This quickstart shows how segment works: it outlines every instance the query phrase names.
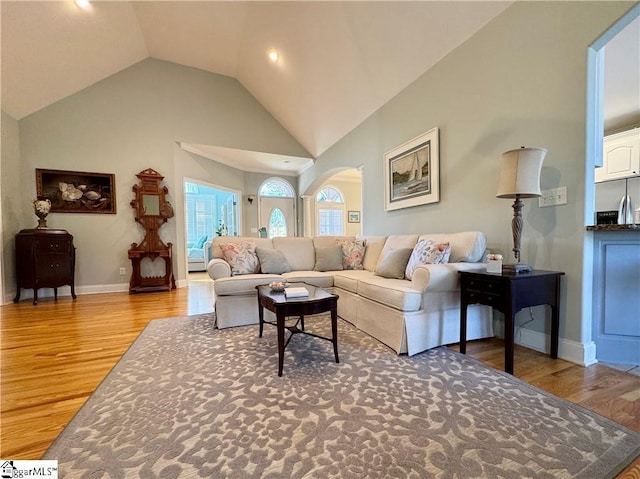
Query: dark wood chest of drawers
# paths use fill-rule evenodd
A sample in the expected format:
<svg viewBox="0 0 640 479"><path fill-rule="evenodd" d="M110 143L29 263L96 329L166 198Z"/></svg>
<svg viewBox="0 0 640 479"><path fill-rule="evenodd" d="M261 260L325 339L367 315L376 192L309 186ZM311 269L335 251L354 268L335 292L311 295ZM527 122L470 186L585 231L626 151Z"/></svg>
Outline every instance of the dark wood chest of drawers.
<svg viewBox="0 0 640 479"><path fill-rule="evenodd" d="M14 302L18 302L22 288L33 289L33 305L38 303L38 288L53 288L55 297L57 300L57 288L61 286L70 285L72 298L76 298L74 286L75 258L75 248L73 244L73 237L66 230L54 229L26 229L19 232L16 236L16 268L17 290Z"/></svg>

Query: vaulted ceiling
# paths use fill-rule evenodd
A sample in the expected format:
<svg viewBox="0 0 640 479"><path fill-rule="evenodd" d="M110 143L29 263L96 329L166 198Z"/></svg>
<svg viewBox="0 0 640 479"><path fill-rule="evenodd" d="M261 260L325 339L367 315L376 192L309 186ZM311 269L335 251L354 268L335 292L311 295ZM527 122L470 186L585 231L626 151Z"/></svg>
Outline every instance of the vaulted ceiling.
<svg viewBox="0 0 640 479"><path fill-rule="evenodd" d="M2 108L14 118L19 119L146 58L151 57L234 77L286 128L314 158L319 155L511 4L503 1L491 2L392 2L148 1L135 2L121 1L92 2L86 11L69 0L36 2L2 0ZM275 48L280 56L276 63L270 62L266 52Z"/></svg>
<svg viewBox="0 0 640 479"><path fill-rule="evenodd" d="M297 1L280 2L262 1L93 1L87 9L80 8L72 1L13 1L1 0L2 82L1 95L2 109L18 120L149 57L160 59L236 78L290 133L313 157L317 157L408 85L513 3L509 1L333 1L319 2ZM224 155L215 145L191 145L201 154ZM271 48L279 52L278 62L271 62L266 55ZM242 153L232 160L242 165Z"/></svg>

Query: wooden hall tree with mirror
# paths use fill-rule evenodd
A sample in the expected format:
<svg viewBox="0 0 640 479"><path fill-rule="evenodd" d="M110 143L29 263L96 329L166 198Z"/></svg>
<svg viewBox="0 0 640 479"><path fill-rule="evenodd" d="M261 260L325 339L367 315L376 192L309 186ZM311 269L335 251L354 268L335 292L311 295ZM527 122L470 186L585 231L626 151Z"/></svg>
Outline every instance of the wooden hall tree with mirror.
<svg viewBox="0 0 640 479"><path fill-rule="evenodd" d="M132 187L136 197L130 203L136 214L135 220L145 229L145 236L140 244L133 243L128 251L128 256L132 263L132 272L129 289L130 293L163 291L168 291L176 288L173 272L172 255L172 242L165 244L159 236L159 230L174 214L172 206L166 199L168 187L159 185L164 177L149 167L137 174L140 183ZM155 263L158 258L163 260L163 264ZM164 270L159 274L158 269L164 265ZM143 276L142 269L146 269Z"/></svg>

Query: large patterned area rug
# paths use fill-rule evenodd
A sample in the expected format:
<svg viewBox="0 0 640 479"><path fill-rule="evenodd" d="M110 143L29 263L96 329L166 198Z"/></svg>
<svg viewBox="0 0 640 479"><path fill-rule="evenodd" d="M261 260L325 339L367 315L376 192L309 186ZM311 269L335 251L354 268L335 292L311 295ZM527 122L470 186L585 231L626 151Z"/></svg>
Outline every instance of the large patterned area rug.
<svg viewBox="0 0 640 479"><path fill-rule="evenodd" d="M339 331L340 364L334 362L331 343L302 335L294 336L286 351L283 377L277 377L277 342L274 327L266 327L263 339L257 338L257 326L214 330L212 315L152 320L43 457L59 460L60 477L122 477L291 478L612 478L639 454L640 434L446 348L438 348L412 357L400 356L341 320ZM307 318L306 329L328 335L328 318Z"/></svg>

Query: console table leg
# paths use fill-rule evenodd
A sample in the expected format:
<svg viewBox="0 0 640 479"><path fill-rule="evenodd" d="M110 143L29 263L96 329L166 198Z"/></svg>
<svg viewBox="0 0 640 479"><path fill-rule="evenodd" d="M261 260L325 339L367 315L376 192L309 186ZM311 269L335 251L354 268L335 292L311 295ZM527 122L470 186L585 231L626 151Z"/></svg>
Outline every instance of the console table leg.
<svg viewBox="0 0 640 479"><path fill-rule="evenodd" d="M513 374L514 368L514 317L515 315L514 310L511 306L504 314L505 322L505 336L504 340L505 346L505 371L510 374Z"/></svg>
<svg viewBox="0 0 640 479"><path fill-rule="evenodd" d="M282 377L285 343L284 345L285 318L282 313L277 313L277 326L278 348L278 376Z"/></svg>
<svg viewBox="0 0 640 479"><path fill-rule="evenodd" d="M337 309L333 308L331 311L332 335L332 340L335 358L335 362L339 364L338 348L337 313Z"/></svg>
<svg viewBox="0 0 640 479"><path fill-rule="evenodd" d="M559 330L559 308L556 306L552 306L551 309L552 313L551 322L551 336L550 353L550 357L556 359L558 358Z"/></svg>
<svg viewBox="0 0 640 479"><path fill-rule="evenodd" d="M466 348L467 326L467 305L462 302L460 312L460 339L459 350L462 354L466 354Z"/></svg>
<svg viewBox="0 0 640 479"><path fill-rule="evenodd" d="M559 330L559 315L560 295L561 293L560 288L561 284L560 275L555 276L555 292L554 297L555 303L551 305L551 334L550 357L556 359L558 356Z"/></svg>

